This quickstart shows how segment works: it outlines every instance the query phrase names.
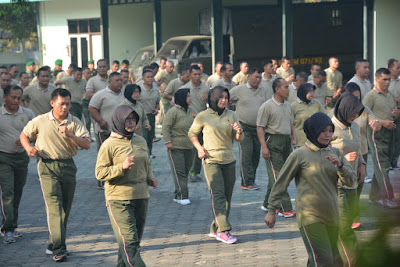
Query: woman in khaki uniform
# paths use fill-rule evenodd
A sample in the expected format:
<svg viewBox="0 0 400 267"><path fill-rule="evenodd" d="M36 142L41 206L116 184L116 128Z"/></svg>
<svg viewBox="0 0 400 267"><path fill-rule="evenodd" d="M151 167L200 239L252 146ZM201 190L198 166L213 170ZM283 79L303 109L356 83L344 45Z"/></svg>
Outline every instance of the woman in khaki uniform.
<svg viewBox="0 0 400 267"><path fill-rule="evenodd" d="M122 104L120 105L127 105L131 107L139 116L139 120L136 125L135 133L143 137L143 128L149 131L151 128L150 124L147 117L142 104L141 103L137 101L140 97L141 91L141 87L135 84L128 84L125 89L124 92L124 100Z"/></svg>
<svg viewBox="0 0 400 267"><path fill-rule="evenodd" d="M312 115L317 112L321 112L326 113L326 111L322 104L314 100L314 94L315 86L309 83L305 83L300 85L297 91L297 100L290 105L292 109L294 117L294 125L298 141L297 145L302 146L306 141L306 136L303 130L304 121Z"/></svg>
<svg viewBox="0 0 400 267"><path fill-rule="evenodd" d="M343 261L346 266L357 266L357 253L358 247L356 235L351 227L355 216L359 209L358 204L357 190L358 184L364 181L366 170L366 164L362 157L361 150L361 142L360 129L357 123L353 122L364 112L364 107L359 99L348 91L340 96L335 106L332 121L335 126L335 130L332 138L331 145L339 150L343 153L357 175L358 180L351 185L343 185L339 179L338 186L339 208L340 221L339 228L339 241L338 245Z"/></svg>
<svg viewBox="0 0 400 267"><path fill-rule="evenodd" d="M188 180L188 176L193 159L193 146L188 137L188 133L189 129L192 124L194 119L193 115L194 111L189 108L191 101L188 88L182 88L175 93L174 98L175 106L168 110L162 124L162 132L170 161L173 178L175 186L174 198L174 202L182 205L186 205L190 204L188 188L187 184Z"/></svg>
<svg viewBox="0 0 400 267"><path fill-rule="evenodd" d="M307 138L305 145L293 151L289 156L280 172L279 176L273 187L269 198L268 213L265 218L265 222L270 228L274 227L276 220L276 209L279 209L282 198L285 194L292 179L295 179L297 188L296 207L298 225L309 256L307 266L343 266L337 246L339 221L339 211L337 185L339 179L345 185L352 185L357 178L355 173L341 151L329 145L335 128L330 118L324 114L319 112L314 114L304 122L304 128Z"/></svg>
<svg viewBox="0 0 400 267"><path fill-rule="evenodd" d="M235 243L238 239L230 234L231 226L228 219L230 210L230 204L236 177L235 168L236 159L233 153L233 139L239 142L243 140L244 136L236 115L233 111L226 109L229 99L229 90L223 87L218 86L208 91L208 108L197 115L189 131L189 136L191 141L198 152L198 157L203 160L205 176L209 186L212 200L212 208L214 219L211 225L209 237L213 237L222 242L229 244ZM198 136L203 131L204 139L204 147L199 143Z"/></svg>
<svg viewBox="0 0 400 267"><path fill-rule="evenodd" d="M149 157L149 151L144 138L133 133L140 116L129 106L118 106L113 114L112 121L112 132L110 136L101 146L98 155L96 166L96 178L101 181L105 181L105 196L106 204L113 230L119 245L118 260L118 266L145 266L140 254L140 243L143 233L146 218L149 195L148 186L152 186L157 189L158 182L153 176L152 169Z"/></svg>

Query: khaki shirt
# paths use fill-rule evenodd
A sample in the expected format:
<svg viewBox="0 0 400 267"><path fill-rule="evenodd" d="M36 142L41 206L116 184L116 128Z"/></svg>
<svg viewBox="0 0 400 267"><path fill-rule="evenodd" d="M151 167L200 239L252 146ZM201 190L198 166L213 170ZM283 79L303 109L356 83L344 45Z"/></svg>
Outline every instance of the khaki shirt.
<svg viewBox="0 0 400 267"><path fill-rule="evenodd" d="M327 68L326 70L325 68L326 76L326 81L327 87L330 93L330 96L334 96L333 95L337 90L337 89L342 87L343 76L341 72L337 70L333 71L329 68Z"/></svg>
<svg viewBox="0 0 400 267"><path fill-rule="evenodd" d="M158 87L155 86L154 83L152 89L147 89L144 84L143 80L142 80L136 84L141 87L141 92L140 97L138 101L142 104L147 115L148 114L153 113L153 110L156 109L156 105L159 103L160 99L160 95Z"/></svg>
<svg viewBox="0 0 400 267"><path fill-rule="evenodd" d="M106 79L102 79L99 74L95 76L91 77L88 81L86 85L86 90L91 90L95 93L96 93L101 90L105 89L108 85L108 78Z"/></svg>
<svg viewBox="0 0 400 267"><path fill-rule="evenodd" d="M114 111L123 101L124 97L122 92L118 93L113 92L108 86L106 89L101 90L94 94L89 103L89 105L95 108L99 111L100 115L108 124L108 128L107 130L100 128L99 124L95 121L95 133L104 132L106 131L111 132L112 128L112 118Z"/></svg>
<svg viewBox="0 0 400 267"><path fill-rule="evenodd" d="M73 77L66 72L67 71L63 71L59 73L58 73L56 77L55 76L55 81L59 81L64 78L69 77ZM62 88L67 89L65 84L62 83L60 86Z"/></svg>
<svg viewBox="0 0 400 267"><path fill-rule="evenodd" d="M398 79L391 79L391 82L388 90L396 97L399 97L400 95L400 77L396 78Z"/></svg>
<svg viewBox="0 0 400 267"><path fill-rule="evenodd" d="M12 78L11 81L11 85L18 85L19 81L20 80L16 79Z"/></svg>
<svg viewBox="0 0 400 267"><path fill-rule="evenodd" d="M236 133L231 124L239 121L236 115L233 111L225 109L223 113L219 116L217 112L209 108L206 110L201 112L196 116L192 125L189 130L188 136L191 138L197 136L203 131L203 135L204 147L207 151L209 155L205 160L206 163L228 164L234 162L236 159L233 152L233 137Z"/></svg>
<svg viewBox="0 0 400 267"><path fill-rule="evenodd" d="M29 109L20 106L17 112L13 114L7 111L4 105L1 106L0 121L0 151L7 153L21 153L26 150L21 146L17 146L15 142L19 140L19 137L23 129L27 123L35 117L34 113Z"/></svg>
<svg viewBox="0 0 400 267"><path fill-rule="evenodd" d="M321 149L308 141L304 145L290 154L281 170L268 199L268 213L275 214L276 210L280 208L282 198L286 192L291 180L295 178L297 191L296 202L296 215L299 227L306 226L314 223L333 224L339 225L339 211L337 185L339 180L344 185L352 185L357 179L356 174L339 149L328 146L328 147ZM343 164L342 168L338 168L325 158L330 154L336 154Z"/></svg>
<svg viewBox="0 0 400 267"><path fill-rule="evenodd" d="M205 84L201 83L199 87L195 87L190 80L188 83L187 83L183 86L180 88L189 88L190 90L191 101L192 103L190 106L191 108L196 114L207 109L207 99L203 101L202 96L207 95L208 97L208 92L211 88Z"/></svg>
<svg viewBox="0 0 400 267"><path fill-rule="evenodd" d="M167 113L163 120L162 127L162 132L165 144L172 143L175 149L192 149L193 146L188 136L188 132L194 120L193 115L192 116L193 111L189 108L186 111L178 105L173 106Z"/></svg>
<svg viewBox="0 0 400 267"><path fill-rule="evenodd" d="M242 85L246 84L248 80L248 75L246 74L241 73L243 72L238 72L232 79L234 83L236 83L238 85Z"/></svg>
<svg viewBox="0 0 400 267"><path fill-rule="evenodd" d="M38 116L28 123L23 130L24 134L28 137L31 138L37 137L35 145L39 150L38 155L43 159L53 159L51 160L69 159L76 155L78 150L77 147L70 138L59 132L59 127L62 125L66 125L68 130L78 137L90 139L89 133L81 121L77 118L68 113L68 118L61 122L61 123L56 120L53 115L53 111Z"/></svg>
<svg viewBox="0 0 400 267"><path fill-rule="evenodd" d="M39 83L38 83L27 86L23 91L22 99L24 100L25 106L33 111L36 116L49 112L52 108L50 103L51 99L51 95L53 91L57 88L53 83L49 83L47 88L43 89L39 87Z"/></svg>
<svg viewBox="0 0 400 267"><path fill-rule="evenodd" d="M77 82L72 76L68 76L60 79L60 83L64 85L66 90L70 91L72 97L71 98L71 102L75 103L82 104L83 99L85 98L85 94L86 80L82 78L81 80Z"/></svg>
<svg viewBox="0 0 400 267"><path fill-rule="evenodd" d="M294 82L292 82L289 86L289 96L287 101L291 104L295 102L297 99L297 92L298 88L296 87Z"/></svg>
<svg viewBox="0 0 400 267"><path fill-rule="evenodd" d="M283 103L278 102L273 96L271 99L262 104L258 112L257 119L257 126L263 127L265 133L274 134L291 135L291 124L293 123L294 119L292 110L288 102L286 101Z"/></svg>
<svg viewBox="0 0 400 267"><path fill-rule="evenodd" d="M305 120L307 119L315 113L320 112L326 113L326 111L322 104L321 105L319 101L311 100L308 104L302 101L298 98L297 97L296 101L291 104L292 112L293 110L294 120L294 126L298 141L298 146L302 146L306 142L307 138L304 132L303 128Z"/></svg>
<svg viewBox="0 0 400 267"><path fill-rule="evenodd" d="M145 124L150 125L147 115L144 110L143 105L137 101L136 100L136 105L125 98L124 97L124 101L120 104L123 105L127 105L131 107L139 116L139 121L135 124L137 125L135 131L135 133L141 136L143 136L143 131Z"/></svg>
<svg viewBox="0 0 400 267"><path fill-rule="evenodd" d="M272 85L274 81L278 76L272 76L271 79L268 80L264 75L264 71L261 76L262 78L261 82L259 86L265 88L267 91L267 100L271 99L274 94L273 92Z"/></svg>
<svg viewBox="0 0 400 267"><path fill-rule="evenodd" d="M362 102L366 106L371 109L371 110L375 116L379 119L384 120L392 120L394 119L392 113L392 112L396 106L396 100L394 96L391 92L388 91L386 96L385 94L381 92L375 87L375 88L368 93L364 98Z"/></svg>
<svg viewBox="0 0 400 267"><path fill-rule="evenodd" d="M323 84L319 87L316 86L313 80L307 83L313 84L316 88L314 92L314 100L317 100L321 105L325 107L325 103L326 97L331 96L326 83Z"/></svg>
<svg viewBox="0 0 400 267"><path fill-rule="evenodd" d="M174 97L175 94L178 89L182 87L185 83L182 82L179 77L170 82L164 92L165 93L172 95ZM162 96L162 101L164 106L164 110L166 108L168 111L170 108L170 103L171 101L167 99Z"/></svg>
<svg viewBox="0 0 400 267"><path fill-rule="evenodd" d="M278 74L281 78L285 79L292 75L293 75L294 78L295 76L295 70L292 68L288 69L290 70L285 70L282 66L277 69L276 74Z"/></svg>
<svg viewBox="0 0 400 267"><path fill-rule="evenodd" d="M221 86L228 89L229 91L234 87L236 86L235 82L232 81L228 82L222 77L222 78L212 83L211 89L212 88L213 88L217 86Z"/></svg>
<svg viewBox="0 0 400 267"><path fill-rule="evenodd" d="M356 75L354 75L348 82L348 83L353 82L360 86L361 94L361 99L363 100L366 95L371 91L371 84L369 80L367 79L363 80L361 79Z"/></svg>
<svg viewBox="0 0 400 267"><path fill-rule="evenodd" d="M0 87L0 105L2 105L6 102L4 102L4 97L3 99L4 92L3 88Z"/></svg>
<svg viewBox="0 0 400 267"><path fill-rule="evenodd" d="M153 178L153 173L151 163L149 157L149 153L145 139L142 137L134 134L131 140L121 136L116 133L112 132L110 138L104 141L99 150L95 170L97 180L105 181L105 199L107 203L110 200L123 200L146 199L150 198L147 181ZM123 170L122 165L125 159L130 156L135 156L134 159L135 164L126 170Z"/></svg>
<svg viewBox="0 0 400 267"><path fill-rule="evenodd" d="M313 80L314 78L314 77L311 73L308 77L308 81L307 79L308 82Z"/></svg>
<svg viewBox="0 0 400 267"><path fill-rule="evenodd" d="M264 87L253 88L252 89L248 82L247 84L235 86L230 92L230 98L235 105L236 103L236 113L238 117L239 121L251 126L257 126L257 117L259 109L264 102L267 101L267 91Z"/></svg>
<svg viewBox="0 0 400 267"><path fill-rule="evenodd" d="M172 80L178 78L178 75L176 71L173 71L170 73L169 74L165 68L164 70L160 71L155 75L154 79L158 82L162 80L163 80L159 87L161 90L165 90L165 89Z"/></svg>
<svg viewBox="0 0 400 267"><path fill-rule="evenodd" d="M212 75L208 77L206 84L207 86L211 87L213 82L214 82L221 78L217 73L216 73L212 74Z"/></svg>
<svg viewBox="0 0 400 267"><path fill-rule="evenodd" d="M357 123L353 122L349 128L343 124L333 115L332 121L335 126L334 135L333 133L331 144L334 147L338 149L345 155L352 152L357 152L357 159L349 163L357 174L358 168L361 164L366 164L362 157L361 148L361 138L360 129ZM342 184L339 179L339 185L344 188L349 189L355 189L359 186L357 180L350 184L346 185Z"/></svg>
<svg viewBox="0 0 400 267"><path fill-rule="evenodd" d="M200 79L202 83L206 84L209 77L206 73L202 73Z"/></svg>

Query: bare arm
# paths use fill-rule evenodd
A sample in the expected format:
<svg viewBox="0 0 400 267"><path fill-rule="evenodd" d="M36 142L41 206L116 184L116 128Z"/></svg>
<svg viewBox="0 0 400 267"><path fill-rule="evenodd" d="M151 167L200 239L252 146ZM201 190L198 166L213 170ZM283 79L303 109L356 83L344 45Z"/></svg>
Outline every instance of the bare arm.
<svg viewBox="0 0 400 267"><path fill-rule="evenodd" d="M108 123L101 117L100 112L98 109L93 106L90 106L89 104L89 110L90 114L92 117L99 125L102 129L108 129Z"/></svg>
<svg viewBox="0 0 400 267"><path fill-rule="evenodd" d="M265 138L264 128L260 126L257 126L257 133L258 139L260 143L262 150L262 155L265 159L269 159L270 157L270 153L267 146Z"/></svg>

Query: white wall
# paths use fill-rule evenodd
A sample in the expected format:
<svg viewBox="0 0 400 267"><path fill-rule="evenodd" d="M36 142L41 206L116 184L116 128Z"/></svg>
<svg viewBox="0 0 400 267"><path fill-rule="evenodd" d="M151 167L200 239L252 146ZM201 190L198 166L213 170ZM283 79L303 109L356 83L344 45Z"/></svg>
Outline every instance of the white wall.
<svg viewBox="0 0 400 267"><path fill-rule="evenodd" d="M100 18L100 0L70 0L66 1L62 0L53 0L51 1L40 2L40 20L42 40L43 65L48 65L53 68L56 59L62 59L64 70L71 63L71 59L69 53L70 40L68 34L67 19L90 18Z"/></svg>
<svg viewBox="0 0 400 267"><path fill-rule="evenodd" d="M400 11L400 0L375 0L374 21L374 71L382 67L386 67L387 61L388 59L393 58L400 60L400 19L399 15Z"/></svg>

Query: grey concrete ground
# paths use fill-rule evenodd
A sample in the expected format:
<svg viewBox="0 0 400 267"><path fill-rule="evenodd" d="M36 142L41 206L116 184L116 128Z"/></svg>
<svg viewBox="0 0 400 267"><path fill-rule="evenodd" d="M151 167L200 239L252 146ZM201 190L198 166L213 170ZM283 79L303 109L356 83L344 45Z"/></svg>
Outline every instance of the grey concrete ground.
<svg viewBox="0 0 400 267"><path fill-rule="evenodd" d="M237 244L226 245L208 237L209 225L212 219L210 198L205 181L189 184L191 205L181 206L173 202L173 183L166 151L162 141L155 144L153 166L156 176L159 180L159 189L155 190L151 189L151 196L145 231L142 242L142 256L148 266L306 266L307 255L297 227L296 218L283 219L279 217L275 228L269 230L263 222L265 214L260 208L267 186L267 175L264 161L260 160L257 181L262 190L252 192L240 190L240 178L238 168L230 219L233 226L232 232L239 240ZM97 152L94 142L90 151L80 151L75 159L78 169L76 193L68 225L67 244L71 254L67 261L61 264L65 266L84 266L88 265L115 266L117 258L117 244L111 228L104 200L104 192L96 188L94 169ZM52 261L51 257L45 255L46 242L48 235L44 203L35 166L35 160L31 158L28 177L23 196L20 211L19 230L24 235L13 244L0 244L0 266L54 266L58 264ZM362 215L363 229L356 234L362 242L371 240L377 232L378 218L382 218L393 227L389 232L388 248L400 250L400 227L398 223L400 211L388 211L367 204L370 185L365 185L361 202L365 208ZM400 171L391 173L392 181L396 188L396 195L399 199ZM288 188L293 201L296 195L294 183ZM371 163L368 168L368 174L372 174ZM238 155L238 149L236 144L235 151Z"/></svg>

